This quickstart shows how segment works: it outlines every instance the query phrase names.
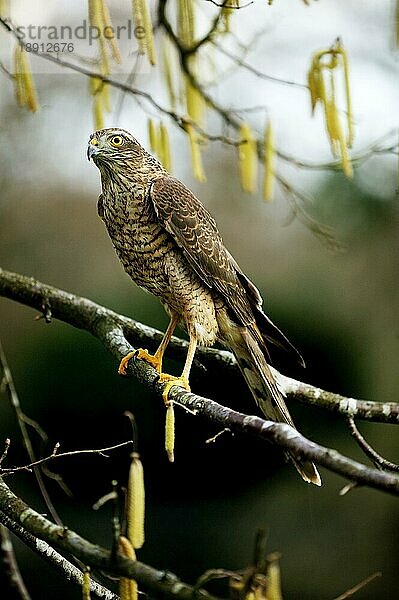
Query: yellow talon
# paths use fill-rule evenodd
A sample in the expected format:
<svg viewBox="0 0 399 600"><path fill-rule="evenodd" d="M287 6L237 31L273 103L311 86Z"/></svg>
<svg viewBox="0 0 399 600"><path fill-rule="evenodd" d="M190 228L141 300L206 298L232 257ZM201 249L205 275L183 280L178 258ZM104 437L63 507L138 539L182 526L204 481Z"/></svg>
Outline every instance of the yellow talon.
<svg viewBox="0 0 399 600"><path fill-rule="evenodd" d="M118 369L118 373L121 375L126 375L126 370L129 362L131 358L132 358L136 355L136 351L133 351L128 353L125 357L123 357L119 365Z"/></svg>
<svg viewBox="0 0 399 600"><path fill-rule="evenodd" d="M134 357L144 360L150 364L160 373L162 365L162 357L156 355L151 355L146 349L139 349L128 353L121 361L117 372L121 375L126 375L126 370L130 359Z"/></svg>
<svg viewBox="0 0 399 600"><path fill-rule="evenodd" d="M161 372L162 362L162 356L159 356L157 352L153 355L150 354L147 350L143 349L138 349L135 354L138 359L140 359L144 360L153 366L159 373Z"/></svg>
<svg viewBox="0 0 399 600"><path fill-rule="evenodd" d="M185 376L176 377L165 373L161 373L159 380L161 382L167 382L162 393L162 396L166 406L168 406L169 402L168 396L171 388L176 386L183 388L188 391L191 391L188 380Z"/></svg>

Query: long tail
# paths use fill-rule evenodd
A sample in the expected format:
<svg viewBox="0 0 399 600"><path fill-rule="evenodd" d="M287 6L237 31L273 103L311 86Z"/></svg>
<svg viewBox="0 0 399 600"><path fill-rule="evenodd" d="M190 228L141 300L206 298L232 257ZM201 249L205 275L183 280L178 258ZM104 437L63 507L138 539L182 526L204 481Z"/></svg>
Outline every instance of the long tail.
<svg viewBox="0 0 399 600"><path fill-rule="evenodd" d="M257 404L268 419L289 424L289 425L295 427L285 403L284 394L278 385L267 363L263 352L258 343L248 328L239 328L241 339L229 340L229 344L236 358L245 379ZM321 478L314 464L309 461L298 461L291 453L287 452L288 456L305 482L321 486Z"/></svg>

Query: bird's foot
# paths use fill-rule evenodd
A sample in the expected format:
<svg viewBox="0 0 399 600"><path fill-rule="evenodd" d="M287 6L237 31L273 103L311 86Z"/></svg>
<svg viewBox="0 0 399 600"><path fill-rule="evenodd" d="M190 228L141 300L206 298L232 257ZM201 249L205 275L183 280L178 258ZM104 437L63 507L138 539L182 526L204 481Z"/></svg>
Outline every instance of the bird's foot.
<svg viewBox="0 0 399 600"><path fill-rule="evenodd" d="M136 357L136 358L144 360L150 364L160 373L162 365L162 357L156 355L151 355L147 350L143 349L139 349L128 353L121 361L117 372L121 375L125 375L128 364L131 358Z"/></svg>
<svg viewBox="0 0 399 600"><path fill-rule="evenodd" d="M190 392L191 391L187 377L183 375L179 377L173 376L166 373L160 373L159 381L162 383L166 382L162 395L164 401L166 406L168 406L169 402L168 396L172 387L180 387Z"/></svg>

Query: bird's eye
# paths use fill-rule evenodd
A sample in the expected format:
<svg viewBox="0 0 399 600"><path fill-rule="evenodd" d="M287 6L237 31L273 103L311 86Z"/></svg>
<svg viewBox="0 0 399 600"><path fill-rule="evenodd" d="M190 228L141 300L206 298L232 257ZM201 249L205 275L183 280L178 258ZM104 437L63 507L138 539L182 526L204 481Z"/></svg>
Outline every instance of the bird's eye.
<svg viewBox="0 0 399 600"><path fill-rule="evenodd" d="M123 138L121 136L117 135L116 135L112 137L110 141L111 143L114 147L118 147L122 146L123 142Z"/></svg>

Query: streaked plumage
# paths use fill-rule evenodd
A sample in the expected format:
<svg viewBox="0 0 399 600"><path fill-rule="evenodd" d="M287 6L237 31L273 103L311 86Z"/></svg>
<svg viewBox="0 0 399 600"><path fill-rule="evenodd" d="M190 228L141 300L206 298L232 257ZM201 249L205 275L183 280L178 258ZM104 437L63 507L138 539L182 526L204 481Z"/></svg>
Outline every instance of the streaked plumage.
<svg viewBox="0 0 399 600"><path fill-rule="evenodd" d="M182 377L187 382L189 372L197 343L211 346L218 339L232 349L256 402L267 418L293 425L283 396L268 366L268 343L290 350L301 360L300 356L287 339L262 311L262 299L257 289L241 270L224 245L214 219L189 189L177 179L169 175L158 161L151 155L126 131L119 129L106 129L95 132L89 140L88 157L93 159L101 172L102 193L99 199L99 213L105 224L116 251L127 273L137 284L159 297L172 319L163 343L153 359L153 364L161 369L163 353L176 324L181 321L190 335L190 348ZM320 485L320 478L313 464L309 462L300 462L289 456L305 480Z"/></svg>

